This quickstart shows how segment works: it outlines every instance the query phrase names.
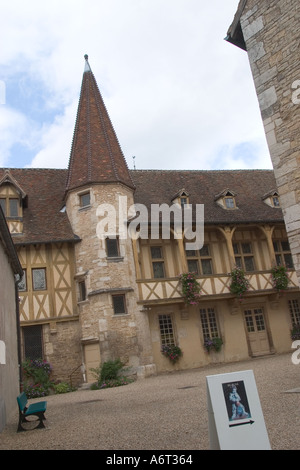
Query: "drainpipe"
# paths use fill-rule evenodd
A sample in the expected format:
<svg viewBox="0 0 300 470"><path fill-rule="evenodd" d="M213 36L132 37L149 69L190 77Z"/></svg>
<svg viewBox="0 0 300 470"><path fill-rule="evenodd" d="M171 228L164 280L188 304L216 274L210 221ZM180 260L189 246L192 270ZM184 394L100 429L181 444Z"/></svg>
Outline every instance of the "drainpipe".
<svg viewBox="0 0 300 470"><path fill-rule="evenodd" d="M22 368L21 363L22 365L21 344L21 338L20 319L19 298L19 294L18 285L20 281L20 277L19 275L15 275L15 296L16 312L16 316L17 338L18 359L19 375L19 381L20 393L22 390L22 385L23 379Z"/></svg>

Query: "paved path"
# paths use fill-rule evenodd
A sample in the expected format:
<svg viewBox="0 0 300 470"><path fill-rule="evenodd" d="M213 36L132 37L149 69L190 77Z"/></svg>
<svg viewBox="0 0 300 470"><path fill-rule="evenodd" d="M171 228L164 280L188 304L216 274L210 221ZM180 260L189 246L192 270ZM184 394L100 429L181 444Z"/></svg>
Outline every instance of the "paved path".
<svg viewBox="0 0 300 470"><path fill-rule="evenodd" d="M61 395L53 395L46 398L48 402L46 428L23 433L16 433L18 418L17 408L0 437L0 449L12 449L127 450L209 450L207 401L206 403L206 376L216 374L253 369L272 449L300 449L299 431L300 423L300 365L294 365L291 360L292 353L265 357L232 364L218 365L187 371L179 371L147 378L122 387L95 391L83 390Z"/></svg>

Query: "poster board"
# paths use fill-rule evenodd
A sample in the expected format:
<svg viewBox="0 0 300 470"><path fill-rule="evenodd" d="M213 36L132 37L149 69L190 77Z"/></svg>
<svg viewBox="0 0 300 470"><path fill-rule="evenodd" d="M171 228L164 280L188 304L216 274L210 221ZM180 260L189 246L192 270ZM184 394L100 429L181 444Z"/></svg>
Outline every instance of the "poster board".
<svg viewBox="0 0 300 470"><path fill-rule="evenodd" d="M230 450L269 450L271 449L254 376L252 369L251 370L207 376L206 378L207 392L208 416L210 447L211 449Z"/></svg>
<svg viewBox="0 0 300 470"><path fill-rule="evenodd" d="M6 346L4 342L5 341L0 340L0 364L6 364Z"/></svg>

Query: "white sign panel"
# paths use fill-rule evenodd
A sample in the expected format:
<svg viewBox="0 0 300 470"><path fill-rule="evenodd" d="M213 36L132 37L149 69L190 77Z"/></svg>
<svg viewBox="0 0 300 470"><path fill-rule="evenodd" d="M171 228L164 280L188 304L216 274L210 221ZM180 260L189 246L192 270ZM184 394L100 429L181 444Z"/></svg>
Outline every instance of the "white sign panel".
<svg viewBox="0 0 300 470"><path fill-rule="evenodd" d="M6 346L4 342L5 341L0 340L0 364L4 364L5 366L6 362Z"/></svg>
<svg viewBox="0 0 300 470"><path fill-rule="evenodd" d="M258 394L253 371L249 370L223 374L206 376L210 445L211 449L232 450L267 450L271 449Z"/></svg>

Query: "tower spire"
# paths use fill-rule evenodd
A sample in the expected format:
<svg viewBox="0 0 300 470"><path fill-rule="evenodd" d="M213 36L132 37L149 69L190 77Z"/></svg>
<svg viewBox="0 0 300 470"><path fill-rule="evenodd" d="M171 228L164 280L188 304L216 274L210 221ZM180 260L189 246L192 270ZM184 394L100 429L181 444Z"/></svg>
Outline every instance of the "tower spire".
<svg viewBox="0 0 300 470"><path fill-rule="evenodd" d="M112 124L88 61L88 55L85 55L85 64L75 126L71 151L70 155L66 185L66 191L68 191L88 184L97 183L121 183L133 189L135 188L125 159Z"/></svg>
<svg viewBox="0 0 300 470"><path fill-rule="evenodd" d="M91 72L91 70L88 60L88 56L86 53L84 56L86 63L85 61L85 65L84 72Z"/></svg>

